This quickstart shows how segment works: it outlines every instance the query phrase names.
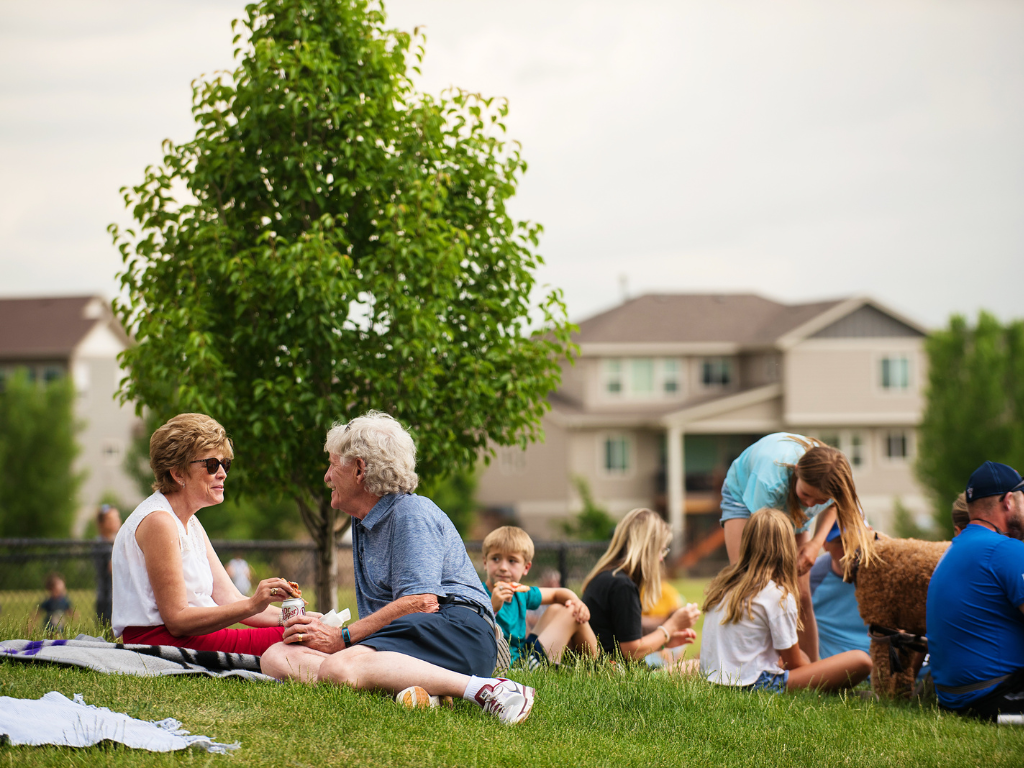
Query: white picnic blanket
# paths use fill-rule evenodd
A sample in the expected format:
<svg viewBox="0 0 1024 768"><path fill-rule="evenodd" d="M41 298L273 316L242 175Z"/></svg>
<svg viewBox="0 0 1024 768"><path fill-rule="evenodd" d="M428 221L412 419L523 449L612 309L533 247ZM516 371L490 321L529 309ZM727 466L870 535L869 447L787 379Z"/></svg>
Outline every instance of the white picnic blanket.
<svg viewBox="0 0 1024 768"><path fill-rule="evenodd" d="M214 742L210 737L190 734L181 728L182 723L172 718L154 722L138 720L102 707L87 705L80 694L75 694L73 701L53 690L37 700L0 697L0 733L13 745L55 745L75 747L87 747L106 741L115 741L130 747L156 752L169 752L197 746L214 753L224 753L239 748L240 743L226 744Z"/></svg>

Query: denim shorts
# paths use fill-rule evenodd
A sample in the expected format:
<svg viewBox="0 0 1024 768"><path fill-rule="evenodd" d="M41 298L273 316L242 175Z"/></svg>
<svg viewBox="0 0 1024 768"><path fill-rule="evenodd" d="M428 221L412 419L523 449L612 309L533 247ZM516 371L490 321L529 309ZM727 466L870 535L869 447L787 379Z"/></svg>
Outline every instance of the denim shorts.
<svg viewBox="0 0 1024 768"><path fill-rule="evenodd" d="M789 675L789 671L784 671L780 674L767 671L762 672L754 683L747 686L743 686L743 690L754 691L762 690L778 694L786 693Z"/></svg>
<svg viewBox="0 0 1024 768"><path fill-rule="evenodd" d="M731 519L748 519L752 513L741 501L736 499L723 483L721 494L722 495L720 524L724 526L724 522ZM809 530L814 518L812 517L806 521L804 525L799 528L794 528L794 533L799 534ZM828 505L820 505L820 507L812 507L806 511L817 513L824 509Z"/></svg>

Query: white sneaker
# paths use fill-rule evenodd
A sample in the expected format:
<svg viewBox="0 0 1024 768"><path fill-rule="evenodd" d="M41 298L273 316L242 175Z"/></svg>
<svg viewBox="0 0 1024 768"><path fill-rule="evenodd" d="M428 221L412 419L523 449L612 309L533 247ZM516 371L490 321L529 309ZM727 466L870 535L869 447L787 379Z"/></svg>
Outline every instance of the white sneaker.
<svg viewBox="0 0 1024 768"><path fill-rule="evenodd" d="M535 697L534 689L504 678L496 678L497 682L482 686L475 697L476 701L485 711L498 717L501 722L509 725L519 723L526 719L531 712Z"/></svg>
<svg viewBox="0 0 1024 768"><path fill-rule="evenodd" d="M443 705L449 707L453 706L453 700L451 696L446 696L440 697L435 695L431 695L423 688L419 686L411 686L399 692L396 696L396 702L408 709L423 708L434 708Z"/></svg>

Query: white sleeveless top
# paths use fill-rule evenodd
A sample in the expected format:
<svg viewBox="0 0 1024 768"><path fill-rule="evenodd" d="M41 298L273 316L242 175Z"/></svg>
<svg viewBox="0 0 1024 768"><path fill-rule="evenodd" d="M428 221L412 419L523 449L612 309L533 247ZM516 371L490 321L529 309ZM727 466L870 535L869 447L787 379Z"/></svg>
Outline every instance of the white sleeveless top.
<svg viewBox="0 0 1024 768"><path fill-rule="evenodd" d="M182 562L182 570L189 607L213 607L217 605L212 598L213 577L207 553L205 532L195 514L189 519L187 529L173 513L170 503L162 493L156 492L141 503L122 525L114 541L112 556L112 574L113 596L112 627L115 636L120 637L127 626L146 627L160 626L165 623L159 612L146 568L144 555L136 540L136 530L146 516L154 512L169 514L177 524Z"/></svg>

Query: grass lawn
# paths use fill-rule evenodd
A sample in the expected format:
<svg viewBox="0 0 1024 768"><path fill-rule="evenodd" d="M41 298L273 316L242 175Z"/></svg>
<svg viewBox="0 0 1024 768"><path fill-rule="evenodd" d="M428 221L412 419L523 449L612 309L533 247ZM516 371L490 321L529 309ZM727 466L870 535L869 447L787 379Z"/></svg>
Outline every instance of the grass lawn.
<svg viewBox="0 0 1024 768"><path fill-rule="evenodd" d="M109 745L82 749L0 746L0 767L123 765L343 766L631 766L688 765L711 766L1021 766L1024 762L1024 728L982 724L942 713L931 703L874 703L852 697L732 692L695 680L678 680L640 668L618 670L607 665L563 665L562 670L518 671L511 676L538 689L538 701L530 718L519 726L505 727L469 703L459 701L453 710L404 711L388 697L329 686L307 687L295 684L260 684L200 678L137 678L102 675L88 671L0 661L0 696L35 699L52 690L143 719L178 718L190 732L208 735L222 742L241 742L241 749L230 755L209 755L198 750L156 755ZM705 582L675 582L687 600L699 602ZM9 616L0 625L0 637L27 636Z"/></svg>

